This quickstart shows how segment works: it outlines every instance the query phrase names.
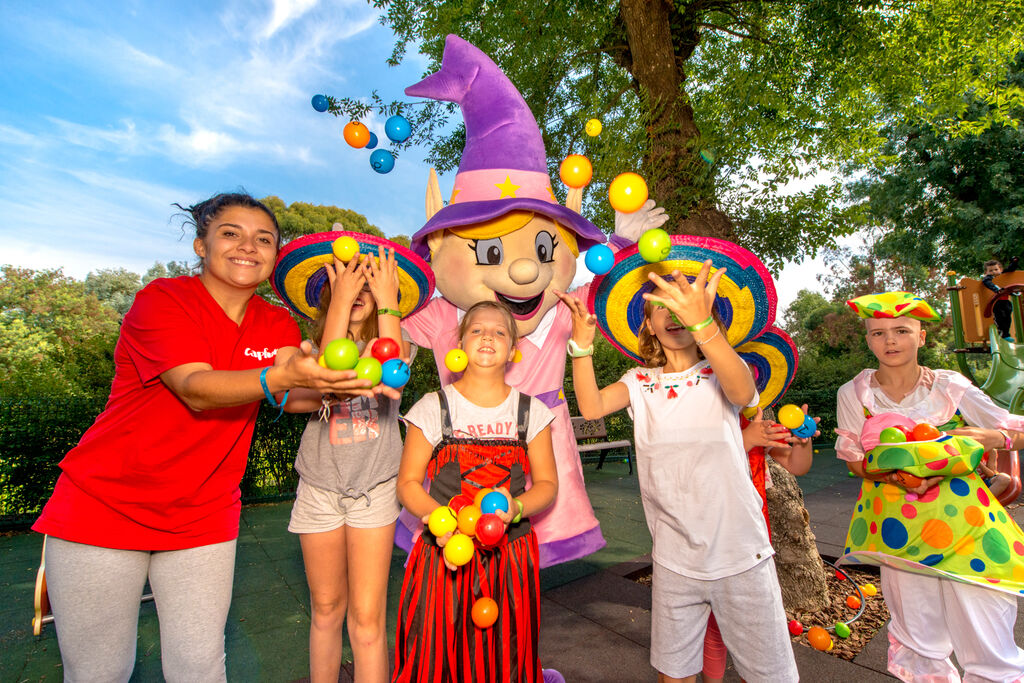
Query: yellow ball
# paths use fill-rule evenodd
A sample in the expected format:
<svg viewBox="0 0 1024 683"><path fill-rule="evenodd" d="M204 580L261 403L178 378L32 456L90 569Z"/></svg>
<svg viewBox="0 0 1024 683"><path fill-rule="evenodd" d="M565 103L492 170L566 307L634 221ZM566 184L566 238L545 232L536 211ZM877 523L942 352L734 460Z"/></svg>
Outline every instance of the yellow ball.
<svg viewBox="0 0 1024 683"><path fill-rule="evenodd" d="M349 262L355 255L359 253L359 244L355 239L349 236L341 236L334 241L332 245L332 250L335 257L342 262Z"/></svg>
<svg viewBox="0 0 1024 683"><path fill-rule="evenodd" d="M593 173L593 168L591 163L586 156L575 154L567 156L560 166L559 174L562 181L565 185L571 188L583 188L591 181Z"/></svg>
<svg viewBox="0 0 1024 683"><path fill-rule="evenodd" d="M804 413L799 407L793 404L788 404L781 407L778 412L777 416L779 423L788 429L797 429L804 423Z"/></svg>
<svg viewBox="0 0 1024 683"><path fill-rule="evenodd" d="M868 583L861 586L861 590L865 596L871 597L877 595L877 589L872 583Z"/></svg>
<svg viewBox="0 0 1024 683"><path fill-rule="evenodd" d="M444 557L449 563L458 567L465 565L472 559L474 551L474 545L473 540L464 534L456 533L449 540L443 550Z"/></svg>
<svg viewBox="0 0 1024 683"><path fill-rule="evenodd" d="M633 213L641 208L648 198L648 189L645 181L640 175L630 172L619 174L609 185L609 201L614 210L624 213Z"/></svg>
<svg viewBox="0 0 1024 683"><path fill-rule="evenodd" d="M513 356L512 362L515 363L521 362L522 358L522 354L521 350L517 348Z"/></svg>
<svg viewBox="0 0 1024 683"><path fill-rule="evenodd" d="M454 373L458 373L464 371L468 364L468 356L462 349L452 349L445 355L445 364L448 370Z"/></svg>
<svg viewBox="0 0 1024 683"><path fill-rule="evenodd" d="M431 533L436 537L440 537L457 529L457 522L455 514L448 506L439 506L430 515L428 521L428 527Z"/></svg>
<svg viewBox="0 0 1024 683"><path fill-rule="evenodd" d="M599 135L602 131L603 127L601 121L595 118L592 118L585 123L585 131L587 135L593 137Z"/></svg>
<svg viewBox="0 0 1024 683"><path fill-rule="evenodd" d="M326 359L325 361L325 356L321 354L318 360L318 364L322 367L327 368Z"/></svg>

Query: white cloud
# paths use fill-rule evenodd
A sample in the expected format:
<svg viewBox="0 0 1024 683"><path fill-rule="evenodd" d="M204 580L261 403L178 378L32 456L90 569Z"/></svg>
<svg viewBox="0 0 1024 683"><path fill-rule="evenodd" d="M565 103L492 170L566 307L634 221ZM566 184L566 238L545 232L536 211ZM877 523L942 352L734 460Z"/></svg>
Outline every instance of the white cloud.
<svg viewBox="0 0 1024 683"><path fill-rule="evenodd" d="M317 4L318 0L273 0L270 20L260 35L264 38L269 38L280 29L303 15Z"/></svg>

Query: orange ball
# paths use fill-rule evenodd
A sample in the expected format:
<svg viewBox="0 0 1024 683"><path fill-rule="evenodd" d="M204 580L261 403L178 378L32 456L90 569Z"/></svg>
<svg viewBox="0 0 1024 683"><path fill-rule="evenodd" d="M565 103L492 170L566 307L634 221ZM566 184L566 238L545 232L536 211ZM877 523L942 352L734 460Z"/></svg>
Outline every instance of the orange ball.
<svg viewBox="0 0 1024 683"><path fill-rule="evenodd" d="M483 499L487 494L491 493L495 489L489 488L484 488L477 492L474 498L474 505L479 508L481 507Z"/></svg>
<svg viewBox="0 0 1024 683"><path fill-rule="evenodd" d="M827 651L832 649L833 645L832 639L828 632L823 628L819 626L815 626L808 629L807 634L807 638L812 647L821 651Z"/></svg>
<svg viewBox="0 0 1024 683"><path fill-rule="evenodd" d="M912 436L914 441L928 441L936 439L941 436L941 432L935 427L926 423L920 423L915 426L912 431Z"/></svg>
<svg viewBox="0 0 1024 683"><path fill-rule="evenodd" d="M593 168L591 163L588 158L582 155L573 154L566 157L562 163L559 170L560 178L565 185L571 188L583 188L591 181L593 173Z"/></svg>
<svg viewBox="0 0 1024 683"><path fill-rule="evenodd" d="M481 597L474 602L471 612L471 617L475 625L479 628L484 629L489 628L496 622L498 615L498 605L492 598L486 597Z"/></svg>
<svg viewBox="0 0 1024 683"><path fill-rule="evenodd" d="M896 472L896 478L904 488L910 489L915 488L922 483L923 479L906 471L900 470Z"/></svg>
<svg viewBox="0 0 1024 683"><path fill-rule="evenodd" d="M849 608L855 610L861 608L861 602L860 598L856 595L851 595L846 598L846 603Z"/></svg>
<svg viewBox="0 0 1024 683"><path fill-rule="evenodd" d="M370 132L366 126L362 123L357 121L352 121L344 126L343 132L343 136L346 142L351 146L355 148L363 148L370 142Z"/></svg>
<svg viewBox="0 0 1024 683"><path fill-rule="evenodd" d="M477 505L467 505L460 510L457 516L457 522L458 530L463 534L471 537L475 535L476 526L482 513L480 509Z"/></svg>
<svg viewBox="0 0 1024 683"><path fill-rule="evenodd" d="M622 213L633 213L641 208L648 198L648 188L646 183L640 175L630 172L619 174L609 185L609 200L613 209Z"/></svg>

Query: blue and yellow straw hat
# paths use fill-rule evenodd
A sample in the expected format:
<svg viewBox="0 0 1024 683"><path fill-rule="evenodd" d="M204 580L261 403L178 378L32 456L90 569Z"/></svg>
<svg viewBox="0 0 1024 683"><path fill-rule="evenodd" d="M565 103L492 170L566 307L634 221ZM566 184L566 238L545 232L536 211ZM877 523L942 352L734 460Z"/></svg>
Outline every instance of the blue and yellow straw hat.
<svg viewBox="0 0 1024 683"><path fill-rule="evenodd" d="M755 383L760 397L758 407L764 409L777 403L788 389L792 382L798 367L798 353L794 343L787 333L773 324L763 334L735 349L739 356L755 369Z"/></svg>
<svg viewBox="0 0 1024 683"><path fill-rule="evenodd" d="M591 286L588 305L597 317L598 326L611 343L623 353L642 363L638 350L638 335L644 319L644 301L642 294L653 290L654 286L647 277L652 271L664 277L677 269L692 282L707 259L712 261L712 272L723 267L728 268L719 285L715 306L729 342L735 348L761 335L776 318L777 297L773 281L766 267L753 253L731 242L714 238L685 235L671 235L672 249L663 261L649 263L641 257L636 244L617 252L613 268L605 275L596 277Z"/></svg>
<svg viewBox="0 0 1024 683"><path fill-rule="evenodd" d="M407 248L377 236L349 231L329 231L302 236L291 241L281 249L270 282L275 294L293 311L310 321L316 317L321 292L328 279L324 265L333 262L333 242L341 236L351 237L358 243L360 253L376 257L380 245L394 250L399 277L399 309L403 317L409 315L427 303L433 294L435 281L432 270L426 262Z"/></svg>

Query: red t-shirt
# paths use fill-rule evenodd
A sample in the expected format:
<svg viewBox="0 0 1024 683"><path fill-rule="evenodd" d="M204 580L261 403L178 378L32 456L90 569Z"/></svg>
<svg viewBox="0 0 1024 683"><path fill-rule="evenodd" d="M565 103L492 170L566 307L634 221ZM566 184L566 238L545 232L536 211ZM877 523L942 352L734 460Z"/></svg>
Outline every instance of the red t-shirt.
<svg viewBox="0 0 1024 683"><path fill-rule="evenodd" d="M228 317L196 276L155 280L138 293L123 322L115 353L115 375L106 408L60 464L62 471L52 496L32 529L64 540L110 548L142 550L175 550L221 542L237 538L240 507L239 483L244 473L259 401L235 407L198 411L191 410L158 378L161 373L186 363L207 362L215 370L242 370L272 365L278 349L300 344L299 329L285 308L272 306L256 295L250 300L241 326Z"/></svg>

